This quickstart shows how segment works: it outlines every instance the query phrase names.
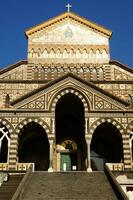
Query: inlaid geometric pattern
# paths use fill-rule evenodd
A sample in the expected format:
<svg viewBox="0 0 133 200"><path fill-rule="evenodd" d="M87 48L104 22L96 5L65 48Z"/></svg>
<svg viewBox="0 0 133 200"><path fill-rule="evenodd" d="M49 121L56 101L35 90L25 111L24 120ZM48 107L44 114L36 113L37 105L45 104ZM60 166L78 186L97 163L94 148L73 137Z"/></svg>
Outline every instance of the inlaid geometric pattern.
<svg viewBox="0 0 133 200"><path fill-rule="evenodd" d="M0 118L0 123L4 125L9 131L9 133L12 133L13 131L13 127L10 123L10 122L3 118Z"/></svg>
<svg viewBox="0 0 133 200"><path fill-rule="evenodd" d="M100 97L95 95L94 98L94 106L95 110L104 110L102 109L109 110L113 110L111 109L115 110L119 110L119 109L116 105L112 104L108 101L107 101L104 99Z"/></svg>
<svg viewBox="0 0 133 200"><path fill-rule="evenodd" d="M44 95L40 97L35 100L28 103L21 107L23 109L45 109L45 95Z"/></svg>
<svg viewBox="0 0 133 200"><path fill-rule="evenodd" d="M116 69L114 70L115 80L132 80L133 78L133 77L126 74L119 70Z"/></svg>

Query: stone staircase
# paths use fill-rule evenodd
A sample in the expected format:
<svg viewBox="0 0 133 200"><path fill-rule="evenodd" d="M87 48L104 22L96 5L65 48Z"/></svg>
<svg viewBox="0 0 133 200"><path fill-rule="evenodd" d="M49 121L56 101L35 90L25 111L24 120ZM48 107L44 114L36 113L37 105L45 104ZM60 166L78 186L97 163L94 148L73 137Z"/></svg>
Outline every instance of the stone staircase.
<svg viewBox="0 0 133 200"><path fill-rule="evenodd" d="M22 196L21 196L23 200L114 200L118 199L111 186L104 172L94 172L90 173L84 172L61 172L63 173L57 172L53 173L43 172L32 172L30 176L28 181L28 185L26 187Z"/></svg>
<svg viewBox="0 0 133 200"><path fill-rule="evenodd" d="M3 182L2 186L0 188L0 200L11 200L13 195L14 194L16 190L24 175L25 174L13 174L9 176L9 180L7 182Z"/></svg>

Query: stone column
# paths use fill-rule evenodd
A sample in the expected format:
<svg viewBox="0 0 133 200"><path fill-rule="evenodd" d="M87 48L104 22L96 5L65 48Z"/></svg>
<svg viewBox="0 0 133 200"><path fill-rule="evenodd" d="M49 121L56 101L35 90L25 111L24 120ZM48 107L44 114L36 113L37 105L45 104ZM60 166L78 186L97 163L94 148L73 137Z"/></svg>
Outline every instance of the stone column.
<svg viewBox="0 0 133 200"><path fill-rule="evenodd" d="M16 169L17 157L18 142L18 137L17 133L11 133L10 137L10 141L9 156L9 170L15 170Z"/></svg>
<svg viewBox="0 0 133 200"><path fill-rule="evenodd" d="M87 149L87 172L92 172L91 165L91 159L90 148L91 140L90 139L86 139Z"/></svg>
<svg viewBox="0 0 133 200"><path fill-rule="evenodd" d="M51 121L53 122L51 122L52 124L52 134L55 134L55 119L53 117Z"/></svg>
<svg viewBox="0 0 133 200"><path fill-rule="evenodd" d="M54 139L49 139L50 148L49 151L50 151L49 154L49 167L48 172L53 172L53 147Z"/></svg>
<svg viewBox="0 0 133 200"><path fill-rule="evenodd" d="M130 136L128 133L126 133L122 135L123 141L123 152L124 156L123 154L124 158L124 167L125 171L129 171L132 169L132 165L131 167L132 163L132 159L131 146L129 145L131 145L130 141L131 143Z"/></svg>

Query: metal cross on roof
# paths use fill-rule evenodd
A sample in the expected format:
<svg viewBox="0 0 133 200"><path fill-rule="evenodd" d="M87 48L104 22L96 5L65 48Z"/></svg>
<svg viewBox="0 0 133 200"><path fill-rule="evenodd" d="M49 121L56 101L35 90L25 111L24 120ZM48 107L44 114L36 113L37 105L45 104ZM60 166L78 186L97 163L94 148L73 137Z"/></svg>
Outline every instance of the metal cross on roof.
<svg viewBox="0 0 133 200"><path fill-rule="evenodd" d="M66 6L68 12L70 12L70 8L72 8L72 5L68 3Z"/></svg>

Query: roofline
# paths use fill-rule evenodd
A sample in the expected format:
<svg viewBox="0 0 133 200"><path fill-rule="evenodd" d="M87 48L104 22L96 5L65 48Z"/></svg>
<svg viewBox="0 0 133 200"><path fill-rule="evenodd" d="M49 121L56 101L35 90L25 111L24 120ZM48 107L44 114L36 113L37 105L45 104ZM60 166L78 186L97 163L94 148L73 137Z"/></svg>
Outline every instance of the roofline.
<svg viewBox="0 0 133 200"><path fill-rule="evenodd" d="M8 71L13 69L23 64L28 64L28 61L26 60L23 60L19 61L11 65L7 66L0 70L0 75L6 72L8 72Z"/></svg>
<svg viewBox="0 0 133 200"><path fill-rule="evenodd" d="M49 80L41 80L27 79L23 80L15 79L0 79L0 83L7 83L11 84L9 83L14 84L18 83L33 84L43 84L43 85L51 81ZM89 82L93 84L133 84L133 80L95 80L97 81L90 80Z"/></svg>
<svg viewBox="0 0 133 200"><path fill-rule="evenodd" d="M124 106L129 106L129 104L125 101L115 96L114 95L107 92L93 84L94 83L88 82L75 75L71 73L67 73L69 74L65 74L64 76L60 77L57 79L51 81L47 83L41 87L32 91L29 93L11 102L11 104L12 106L31 96L34 95L39 92L54 84L55 84L60 81L61 81L66 78L69 77L75 78L77 80L89 86L90 87L95 88L93 89L97 90L105 95L110 96L108 97L112 98L120 103L126 105Z"/></svg>
<svg viewBox="0 0 133 200"><path fill-rule="evenodd" d="M120 62L116 60L111 60L109 63L109 64L114 65L116 65L123 69L129 71L127 72L133 73L133 69L126 65L121 63L122 62Z"/></svg>
<svg viewBox="0 0 133 200"><path fill-rule="evenodd" d="M44 28L45 27L52 25L58 21L62 20L62 19L67 17L72 18L73 18L77 21L79 21L83 23L83 24L92 28L106 35L110 38L112 34L112 31L98 24L86 19L85 18L78 15L72 12L66 12L64 13L63 13L48 20L41 23L40 24L30 28L25 31L25 34L27 37L35 32Z"/></svg>

